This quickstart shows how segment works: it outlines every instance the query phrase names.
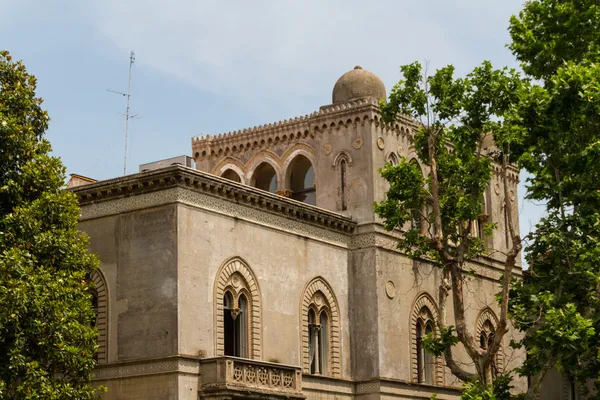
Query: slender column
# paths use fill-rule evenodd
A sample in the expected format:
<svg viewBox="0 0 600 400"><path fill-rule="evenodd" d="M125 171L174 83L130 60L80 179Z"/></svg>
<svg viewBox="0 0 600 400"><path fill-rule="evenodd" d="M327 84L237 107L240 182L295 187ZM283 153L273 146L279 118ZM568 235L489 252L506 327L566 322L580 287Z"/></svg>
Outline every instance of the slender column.
<svg viewBox="0 0 600 400"><path fill-rule="evenodd" d="M319 333L321 329L321 325L317 324L314 324L312 328L313 341L314 345L315 368L315 374L319 375L321 374L320 365L320 358L319 337Z"/></svg>

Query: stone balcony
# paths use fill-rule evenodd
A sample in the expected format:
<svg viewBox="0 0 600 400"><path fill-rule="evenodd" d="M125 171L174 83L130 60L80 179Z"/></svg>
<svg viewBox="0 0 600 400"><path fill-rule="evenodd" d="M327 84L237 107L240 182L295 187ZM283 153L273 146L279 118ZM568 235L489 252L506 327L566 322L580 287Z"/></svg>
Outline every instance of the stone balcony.
<svg viewBox="0 0 600 400"><path fill-rule="evenodd" d="M255 399L304 399L305 397L302 393L302 372L300 367L226 356L224 357L210 358L201 360L200 367L199 399Z"/></svg>

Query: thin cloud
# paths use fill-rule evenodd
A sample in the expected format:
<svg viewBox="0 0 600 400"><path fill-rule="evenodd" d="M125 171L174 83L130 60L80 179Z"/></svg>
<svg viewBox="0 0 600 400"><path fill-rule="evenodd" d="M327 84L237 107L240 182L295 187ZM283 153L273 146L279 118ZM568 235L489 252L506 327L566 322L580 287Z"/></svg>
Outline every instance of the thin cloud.
<svg viewBox="0 0 600 400"><path fill-rule="evenodd" d="M460 72L466 72L484 59L493 59L497 63L506 64L511 62L508 52L502 48L507 36L505 32L509 16L520 8L520 1L514 0L502 2L469 0L448 3L444 1L384 1L374 2L331 0L326 2L314 0L305 1L201 2L193 0L163 1L132 1L108 0L91 13L100 31L123 50L136 49L138 62L220 96L234 96L248 105L288 102L292 106L301 97L323 97L329 93L337 77L358 64L380 75L389 88L398 78L398 65L431 57L433 68L448 63L454 63Z"/></svg>

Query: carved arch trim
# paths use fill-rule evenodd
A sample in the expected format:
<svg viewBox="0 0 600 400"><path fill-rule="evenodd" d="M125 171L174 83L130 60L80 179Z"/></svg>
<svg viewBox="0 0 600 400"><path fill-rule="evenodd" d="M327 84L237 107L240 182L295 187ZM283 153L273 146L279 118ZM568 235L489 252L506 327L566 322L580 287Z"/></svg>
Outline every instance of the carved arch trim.
<svg viewBox="0 0 600 400"><path fill-rule="evenodd" d="M417 296L413 304L410 322L409 331L411 336L410 340L411 352L411 380L415 383L419 383L418 374L418 358L419 356L417 346L417 324L424 309L428 310L433 319L433 326L435 334L439 336L439 330L437 323L439 316L439 312L434 300L428 293L424 292ZM435 357L434 380L434 384L440 386L444 386L444 365L442 357Z"/></svg>
<svg viewBox="0 0 600 400"><path fill-rule="evenodd" d="M400 157L396 152L392 151L391 151L387 153L385 157L385 163L391 162L390 163L393 165L398 165L401 159L401 155Z"/></svg>
<svg viewBox="0 0 600 400"><path fill-rule="evenodd" d="M246 179L245 169L243 163L239 160L233 157L229 156L221 161L212 169L211 173L214 175L220 176L228 169L235 171L240 177L243 183L245 183Z"/></svg>
<svg viewBox="0 0 600 400"><path fill-rule="evenodd" d="M246 174L246 180L247 184L252 186L256 183L253 182L256 169L263 163L267 163L271 165L275 171L278 185L278 189L282 187L283 175L281 165L281 161L277 155L277 154L269 150L263 150L256 155L247 163L248 167Z"/></svg>
<svg viewBox="0 0 600 400"><path fill-rule="evenodd" d="M214 297L213 301L214 305L215 337L215 352L216 356L223 356L225 351L224 345L225 337L223 306L224 308L223 299L225 291L230 291L234 294L243 293L247 296L249 313L248 334L248 357L251 359L261 359L261 321L261 295L257 279L247 263L240 257L236 256L228 259L222 264L217 272L214 289Z"/></svg>
<svg viewBox="0 0 600 400"><path fill-rule="evenodd" d="M347 151L343 150L342 149L335 157L332 163L332 168L337 168L343 159L347 162L348 166L352 166L353 162L353 160L351 156Z"/></svg>
<svg viewBox="0 0 600 400"><path fill-rule="evenodd" d="M287 150L282 157L283 163L283 167L282 167L284 182L283 189L290 189L290 178L291 172L290 166L295 159L300 155L301 155L307 158L311 164L315 173L315 182L316 180L316 168L314 155L314 151L308 151L309 146L305 145L297 145L292 148Z"/></svg>
<svg viewBox="0 0 600 400"><path fill-rule="evenodd" d="M337 299L331 287L323 277L319 276L312 279L304 288L300 306L301 346L303 373L310 373L309 340L308 313L311 308L316 311L317 316L323 309L328 312L331 322L329 344L329 375L333 377L341 377L340 356L340 313Z"/></svg>
<svg viewBox="0 0 600 400"><path fill-rule="evenodd" d="M108 301L109 297L108 288L105 278L101 271L97 269L89 275L95 286L95 293L97 297L97 304L98 310L96 322L96 326L98 330L98 344L99 346L97 354L98 363L103 364L108 362L108 326L109 308Z"/></svg>
<svg viewBox="0 0 600 400"><path fill-rule="evenodd" d="M297 154L302 154L306 156L310 160L313 165L315 164L315 152L313 147L305 143L299 143L295 144L284 151L280 158L285 162L283 166L285 170L289 164Z"/></svg>
<svg viewBox="0 0 600 400"><path fill-rule="evenodd" d="M482 333L486 330L486 322L489 322L495 329L498 323L498 319L496 315L493 310L488 307L481 310L476 320L475 332L477 341L480 338ZM495 359L496 367L499 371L503 371L504 367L504 347L501 345L496 355Z"/></svg>
<svg viewBox="0 0 600 400"><path fill-rule="evenodd" d="M412 151L411 151L406 158L407 159L409 163L414 163L421 169L423 177L426 177L427 175L426 167L424 165L418 158L416 152Z"/></svg>

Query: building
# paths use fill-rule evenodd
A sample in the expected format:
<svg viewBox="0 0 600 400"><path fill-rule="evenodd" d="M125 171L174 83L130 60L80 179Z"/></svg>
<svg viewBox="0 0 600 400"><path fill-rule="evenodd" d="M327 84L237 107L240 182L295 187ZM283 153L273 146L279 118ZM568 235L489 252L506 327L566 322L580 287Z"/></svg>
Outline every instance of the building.
<svg viewBox="0 0 600 400"><path fill-rule="evenodd" d="M438 399L457 399L459 383L444 366L443 360L424 353L419 337L436 329L434 322L438 316L436 296L441 274L425 261L414 261L395 249L399 232L386 232L373 212L373 202L383 198L387 185L377 172L387 162L397 162L401 156L416 159L412 144L416 123L400 117L394 126L381 125L378 101L387 95L383 83L376 75L357 67L342 76L333 87L333 102L310 115L225 134L192 138L192 152L197 169L175 165L76 187L82 208L81 229L91 237L91 250L100 255L101 267L96 276L100 346L96 381L108 387L107 399L215 399L245 398L372 399L380 398L427 399L435 393ZM479 339L492 335L498 309L494 299L506 244L501 210L502 180L495 176L484 199L484 218L498 223L499 229L486 243L494 255L472 265L479 278L468 282L468 320ZM524 356L509 349L510 333L494 366L499 370L516 366ZM511 199L516 203L518 170L511 175ZM526 379L515 380L516 389L526 390Z"/></svg>

